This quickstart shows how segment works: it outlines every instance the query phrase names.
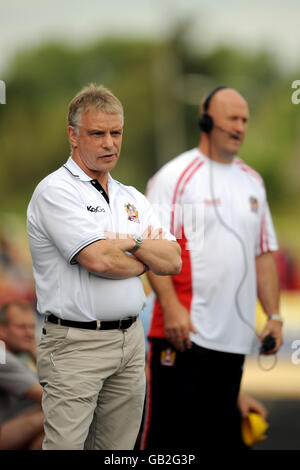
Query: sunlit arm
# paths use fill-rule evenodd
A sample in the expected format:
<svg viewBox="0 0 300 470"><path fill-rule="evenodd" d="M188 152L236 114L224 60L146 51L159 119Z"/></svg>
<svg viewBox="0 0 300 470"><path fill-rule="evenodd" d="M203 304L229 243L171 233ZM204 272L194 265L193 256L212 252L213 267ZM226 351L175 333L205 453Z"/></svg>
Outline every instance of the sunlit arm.
<svg viewBox="0 0 300 470"><path fill-rule="evenodd" d="M182 265L181 254L181 249L178 243L174 241L165 240L160 240L144 239L142 245L134 254L141 262L148 266L153 273L161 276L170 275L175 275L179 273Z"/></svg>
<svg viewBox="0 0 300 470"><path fill-rule="evenodd" d="M171 275L175 275L179 273L182 265L181 254L181 249L179 245L176 241L170 241L166 239L163 239L163 231L161 228L153 230L150 225L143 235L143 241L141 246L138 250L134 252L134 256L150 269L154 273L161 276ZM124 250L131 251L135 246L135 242L129 234L124 234L109 232L105 232L106 238L109 238L114 245ZM126 243L128 244L128 240L131 244L130 248Z"/></svg>
<svg viewBox="0 0 300 470"><path fill-rule="evenodd" d="M268 315L270 315L274 313L278 313L279 309L279 283L277 269L275 261L273 256L271 252L268 252L256 257L257 288L258 296L265 313Z"/></svg>
<svg viewBox="0 0 300 470"><path fill-rule="evenodd" d="M144 263L134 257L125 253L134 247L135 245L134 239L129 238L128 239L119 241L118 245L112 240L107 239L94 242L86 247L77 254L76 259L82 266L90 272L100 277L111 279L124 279L141 275L145 269Z"/></svg>
<svg viewBox="0 0 300 470"><path fill-rule="evenodd" d="M257 288L258 297L265 313L269 316L273 314L279 313L279 298L280 294L278 274L275 260L271 252L268 252L256 257ZM276 343L276 347L271 352L276 352L283 342L282 333L282 325L280 321L269 319L260 335L260 341L269 334L271 334L275 337Z"/></svg>

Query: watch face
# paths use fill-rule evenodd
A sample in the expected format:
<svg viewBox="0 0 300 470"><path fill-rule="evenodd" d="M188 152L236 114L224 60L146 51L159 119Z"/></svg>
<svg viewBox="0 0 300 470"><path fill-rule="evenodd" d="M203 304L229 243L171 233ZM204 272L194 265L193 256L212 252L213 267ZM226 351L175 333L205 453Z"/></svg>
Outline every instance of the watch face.
<svg viewBox="0 0 300 470"><path fill-rule="evenodd" d="M135 248L132 251L131 249L132 254L134 252L141 246L142 242L143 241L141 236L136 234L134 234L133 233L132 238L135 240L136 244Z"/></svg>
<svg viewBox="0 0 300 470"><path fill-rule="evenodd" d="M134 240L138 243L141 243L142 242L142 238L141 236L137 234L133 234L132 236Z"/></svg>

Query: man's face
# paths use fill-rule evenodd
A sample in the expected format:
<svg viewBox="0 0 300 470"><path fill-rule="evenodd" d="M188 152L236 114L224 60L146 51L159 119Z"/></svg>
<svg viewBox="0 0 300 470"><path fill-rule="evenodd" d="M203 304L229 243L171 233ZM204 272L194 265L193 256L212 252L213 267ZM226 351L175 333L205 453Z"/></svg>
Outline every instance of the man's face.
<svg viewBox="0 0 300 470"><path fill-rule="evenodd" d="M122 141L122 133L123 127L122 116L118 114L109 114L99 110L91 110L82 114L78 135L76 134L75 129L71 126L68 128L70 140L73 147L73 158L78 165L90 176L94 178L98 176L102 173L106 173L114 168L118 160L120 154Z"/></svg>
<svg viewBox="0 0 300 470"><path fill-rule="evenodd" d="M214 146L217 150L219 154L226 158L231 158L236 155L244 140L246 132L249 114L248 113L248 106L244 99L237 93L230 90L222 90L215 98L212 102L211 110L208 112L212 115L215 125L211 132L211 138ZM218 127L222 128L223 130L219 129Z"/></svg>
<svg viewBox="0 0 300 470"><path fill-rule="evenodd" d="M8 323L5 325L1 325L1 336L5 342L8 350L14 353L27 352L31 351L34 343L35 343L35 317L34 312L29 309L24 309L17 306L10 306L8 312Z"/></svg>

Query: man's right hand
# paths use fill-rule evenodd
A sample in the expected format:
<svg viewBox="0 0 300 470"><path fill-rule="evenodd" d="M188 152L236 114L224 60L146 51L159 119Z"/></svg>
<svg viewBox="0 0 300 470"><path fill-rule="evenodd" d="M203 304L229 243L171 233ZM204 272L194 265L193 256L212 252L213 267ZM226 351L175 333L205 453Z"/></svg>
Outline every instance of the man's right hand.
<svg viewBox="0 0 300 470"><path fill-rule="evenodd" d="M190 331L197 332L191 321L189 312L181 303L177 302L174 305L173 301L167 308L164 308L164 326L165 330L166 338L176 349L182 352L186 349L191 348Z"/></svg>

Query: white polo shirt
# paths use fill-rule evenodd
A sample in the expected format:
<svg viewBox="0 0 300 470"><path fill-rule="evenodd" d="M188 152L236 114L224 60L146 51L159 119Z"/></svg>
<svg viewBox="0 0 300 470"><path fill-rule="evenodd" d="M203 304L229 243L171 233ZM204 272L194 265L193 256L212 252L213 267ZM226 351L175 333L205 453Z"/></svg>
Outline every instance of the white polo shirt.
<svg viewBox="0 0 300 470"><path fill-rule="evenodd" d="M75 255L88 245L98 240L104 239L104 231L109 231L142 235L149 224L157 228L161 226L151 206L145 197L133 187L126 186L116 181L109 175L108 182L109 204L99 190L94 187L91 179L70 157L66 164L42 180L35 189L27 211L27 227L38 303L37 308L41 314L53 314L63 319L78 321L107 320L119 319L138 314L145 304L145 296L141 279L137 276L120 280L105 279L91 273L74 260ZM175 241L175 238L168 232L165 238Z"/></svg>
<svg viewBox="0 0 300 470"><path fill-rule="evenodd" d="M191 333L191 340L200 346L215 350L235 353L248 354L251 350L256 337L254 333L256 302L257 296L255 258L259 254L278 249L276 237L266 198L266 193L261 176L237 157L231 164L223 164L211 161L196 148L182 154L168 163L148 182L147 195L151 203L162 209L160 216L164 225L170 228L171 233L183 235L178 241L181 245L183 265L180 273L172 278L179 299L191 313L191 319L198 333ZM180 206L185 209L202 203L204 212L204 239L200 249L189 244L189 236L185 228L188 221L185 217L177 218L175 208ZM156 301L149 337L164 337L162 310ZM236 293L244 276L244 281L238 295L239 312L236 303ZM216 215L215 205L224 223L228 226L229 230L224 227ZM245 273L245 263L240 239L244 244L247 268ZM213 177L213 194L210 185L211 169ZM239 236L240 240L231 232L230 227Z"/></svg>

